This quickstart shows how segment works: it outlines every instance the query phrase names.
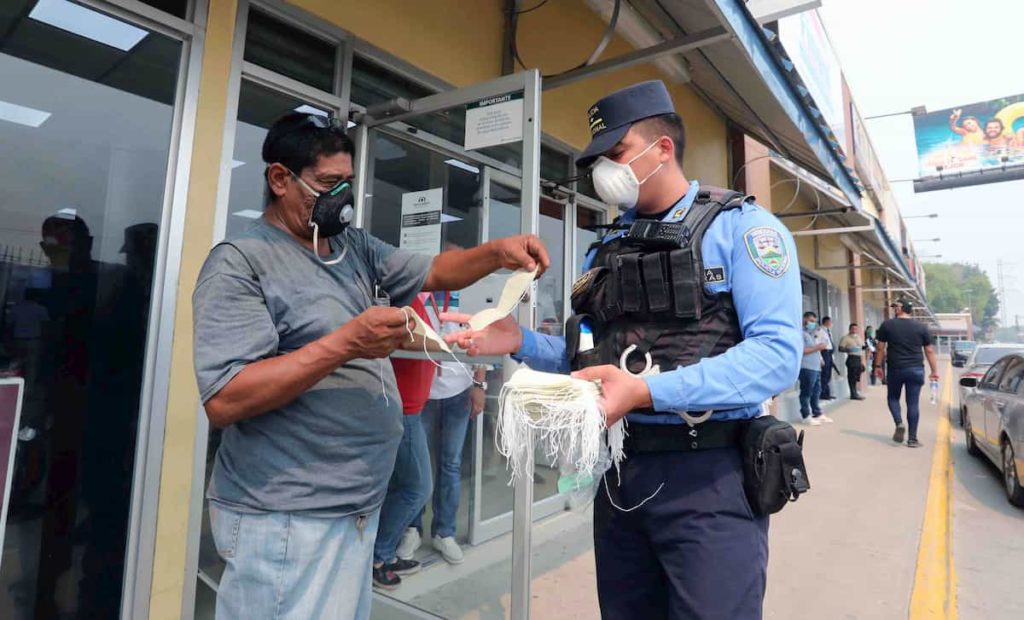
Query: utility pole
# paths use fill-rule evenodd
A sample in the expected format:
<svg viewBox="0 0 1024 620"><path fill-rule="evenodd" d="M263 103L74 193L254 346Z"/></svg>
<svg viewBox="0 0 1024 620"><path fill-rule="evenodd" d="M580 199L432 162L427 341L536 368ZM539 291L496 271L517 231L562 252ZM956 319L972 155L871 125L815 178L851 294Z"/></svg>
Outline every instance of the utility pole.
<svg viewBox="0 0 1024 620"><path fill-rule="evenodd" d="M1003 268L1004 264L1002 259L997 259L997 282L999 290L999 298L1001 314L1001 323L1003 326L1007 326L1006 293L1004 273Z"/></svg>

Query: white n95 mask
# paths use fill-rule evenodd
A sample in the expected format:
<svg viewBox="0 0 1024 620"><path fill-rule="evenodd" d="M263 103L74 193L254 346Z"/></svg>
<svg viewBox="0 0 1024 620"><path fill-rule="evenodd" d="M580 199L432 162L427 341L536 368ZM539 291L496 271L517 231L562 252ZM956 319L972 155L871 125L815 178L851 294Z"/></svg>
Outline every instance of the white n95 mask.
<svg viewBox="0 0 1024 620"><path fill-rule="evenodd" d="M634 207L638 201L640 186L660 170L664 164L659 163L657 167L641 181L636 176L630 165L657 144L659 140L655 140L627 163L618 163L604 156L598 158L592 168L592 178L595 189L600 198L609 204L628 209Z"/></svg>

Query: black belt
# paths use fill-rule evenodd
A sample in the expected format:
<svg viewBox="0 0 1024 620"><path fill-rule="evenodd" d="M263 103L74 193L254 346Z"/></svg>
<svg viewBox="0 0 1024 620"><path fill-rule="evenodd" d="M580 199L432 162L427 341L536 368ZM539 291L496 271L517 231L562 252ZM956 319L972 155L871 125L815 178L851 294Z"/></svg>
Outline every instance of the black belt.
<svg viewBox="0 0 1024 620"><path fill-rule="evenodd" d="M632 423L627 428L627 434L624 441L624 451L628 454L705 450L738 446L744 429L748 420L729 420L727 421L708 421L691 427L687 424L650 424Z"/></svg>

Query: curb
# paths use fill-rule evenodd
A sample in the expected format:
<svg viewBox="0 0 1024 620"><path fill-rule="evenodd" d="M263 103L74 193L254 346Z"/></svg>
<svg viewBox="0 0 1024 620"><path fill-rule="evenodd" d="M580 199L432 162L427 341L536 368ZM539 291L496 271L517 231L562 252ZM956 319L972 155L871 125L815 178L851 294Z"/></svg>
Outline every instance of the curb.
<svg viewBox="0 0 1024 620"><path fill-rule="evenodd" d="M909 614L911 620L939 619L956 620L958 616L956 600L956 580L955 567L952 555L952 519L951 496L953 469L950 450L951 428L948 412L952 394L952 368L947 366L944 373L944 386L939 409L944 413L938 417L937 434L929 482L924 521L922 529Z"/></svg>

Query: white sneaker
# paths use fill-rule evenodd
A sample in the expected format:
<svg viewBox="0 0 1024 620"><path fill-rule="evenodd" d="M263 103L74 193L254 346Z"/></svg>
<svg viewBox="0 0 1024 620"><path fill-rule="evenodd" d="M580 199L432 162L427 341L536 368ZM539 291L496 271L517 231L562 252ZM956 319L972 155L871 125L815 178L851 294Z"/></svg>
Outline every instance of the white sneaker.
<svg viewBox="0 0 1024 620"><path fill-rule="evenodd" d="M833 423L834 421L833 419L828 416L823 414L823 415L819 416L819 420L822 422L829 423Z"/></svg>
<svg viewBox="0 0 1024 620"><path fill-rule="evenodd" d="M396 551L396 555L399 559L406 560L410 560L414 557L415 551L419 549L422 543L421 537L417 528L412 527L407 528Z"/></svg>
<svg viewBox="0 0 1024 620"><path fill-rule="evenodd" d="M817 418L811 418L809 422L810 426L819 426L823 423Z"/></svg>
<svg viewBox="0 0 1024 620"><path fill-rule="evenodd" d="M442 537L434 535L432 542L434 549L441 553L442 557L450 564L461 564L464 560L463 552L453 537Z"/></svg>

